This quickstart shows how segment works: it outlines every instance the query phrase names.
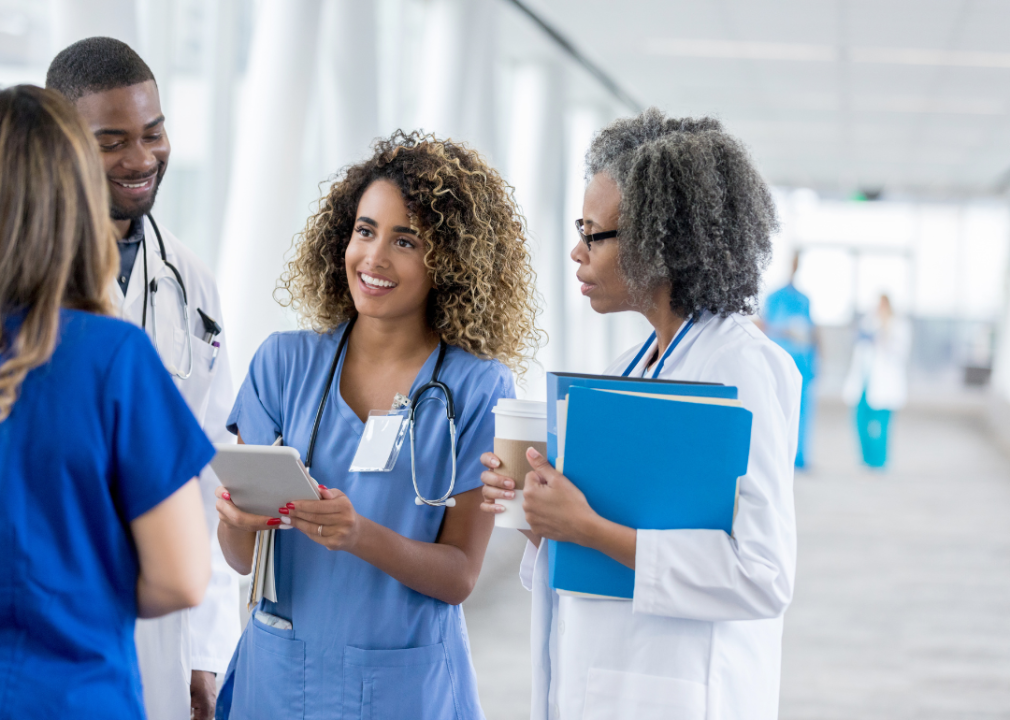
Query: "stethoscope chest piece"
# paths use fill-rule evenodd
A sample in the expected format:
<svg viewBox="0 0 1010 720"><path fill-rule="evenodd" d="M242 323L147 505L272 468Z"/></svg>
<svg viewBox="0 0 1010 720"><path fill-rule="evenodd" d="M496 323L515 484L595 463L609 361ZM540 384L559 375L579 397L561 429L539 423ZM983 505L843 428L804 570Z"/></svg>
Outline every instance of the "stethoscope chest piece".
<svg viewBox="0 0 1010 720"><path fill-rule="evenodd" d="M430 381L419 388L408 400L398 393L394 404L401 412L408 404L407 421L409 429L411 456L411 474L415 497L415 505L454 507L456 503L451 496L454 490L457 470L456 446L455 407L452 391L438 378L447 350L447 343L440 341L438 356ZM418 484L416 472L415 427L416 414L420 405L429 401L441 402L445 408L450 438L450 451L452 468L449 486L445 494L435 499L426 498L421 492ZM314 451L323 412L335 378L338 365L347 343L348 337L355 321L353 317L346 325L331 363L325 387L317 409L305 460L305 468L311 468L314 455ZM434 390L442 393L442 398L432 394L422 397L427 391ZM351 471L355 471L353 461Z"/></svg>
<svg viewBox="0 0 1010 720"><path fill-rule="evenodd" d="M187 292L180 271L168 261L164 242L158 226L149 213L147 218L151 223L156 235L163 264L171 271L173 276L162 277L160 283L158 278L148 279L147 246L145 233L141 241L142 245L144 269L144 301L142 313L142 327L146 332L147 308L150 303L151 311L153 344L156 350L166 363L166 369L174 376L183 380L188 379L192 374L194 367L193 345ZM188 370L184 373L180 371L169 354L167 362L161 351L157 326L157 312L156 305L159 288L166 283L176 285L176 292L181 305L181 314L185 325L184 330L185 341L188 358Z"/></svg>

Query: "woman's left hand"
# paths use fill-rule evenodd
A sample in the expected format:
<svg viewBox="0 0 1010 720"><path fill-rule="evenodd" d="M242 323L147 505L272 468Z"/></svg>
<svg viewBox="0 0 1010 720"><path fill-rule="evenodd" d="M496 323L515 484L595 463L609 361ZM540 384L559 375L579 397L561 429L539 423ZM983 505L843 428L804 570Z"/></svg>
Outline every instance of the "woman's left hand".
<svg viewBox="0 0 1010 720"><path fill-rule="evenodd" d="M600 517L589 505L583 493L572 482L550 465L546 458L530 447L526 455L533 470L526 475L523 493L523 507L527 521L535 535L558 541L571 542L588 546L593 532L593 526Z"/></svg>
<svg viewBox="0 0 1010 720"><path fill-rule="evenodd" d="M330 550L348 550L354 543L359 527L360 519L348 497L338 490L318 486L323 499L289 502L286 508L281 508L280 513L290 518L290 525L306 534L309 538Z"/></svg>

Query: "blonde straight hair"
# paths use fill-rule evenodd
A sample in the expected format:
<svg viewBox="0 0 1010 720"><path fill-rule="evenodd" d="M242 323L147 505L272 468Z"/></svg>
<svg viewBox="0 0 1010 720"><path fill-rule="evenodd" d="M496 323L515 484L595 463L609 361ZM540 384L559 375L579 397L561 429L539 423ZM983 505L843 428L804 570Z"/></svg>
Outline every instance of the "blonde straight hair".
<svg viewBox="0 0 1010 720"><path fill-rule="evenodd" d="M114 232L110 218L105 175L94 137L71 103L57 92L22 84L0 92L0 352L7 358L0 366L0 423L9 416L27 372L47 362L54 352L59 333L61 307L106 314L113 312L108 287L115 275L117 255ZM4 321L15 313L24 315L19 331L12 338L4 327Z"/></svg>

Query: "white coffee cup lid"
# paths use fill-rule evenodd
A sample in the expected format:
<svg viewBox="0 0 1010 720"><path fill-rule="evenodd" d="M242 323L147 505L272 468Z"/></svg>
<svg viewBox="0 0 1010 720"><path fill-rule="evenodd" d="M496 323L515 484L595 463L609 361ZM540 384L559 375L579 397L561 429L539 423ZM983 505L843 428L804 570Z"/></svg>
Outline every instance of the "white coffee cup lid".
<svg viewBox="0 0 1010 720"><path fill-rule="evenodd" d="M515 417L522 417L540 419L546 418L547 412L546 402L540 401L532 401L504 398L500 398L492 411L497 414L498 413Z"/></svg>

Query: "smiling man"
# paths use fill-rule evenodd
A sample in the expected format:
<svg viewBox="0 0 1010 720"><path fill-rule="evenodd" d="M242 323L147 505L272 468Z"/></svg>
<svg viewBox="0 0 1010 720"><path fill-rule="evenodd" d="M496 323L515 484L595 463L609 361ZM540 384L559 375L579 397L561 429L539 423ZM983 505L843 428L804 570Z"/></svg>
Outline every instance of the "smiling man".
<svg viewBox="0 0 1010 720"><path fill-rule="evenodd" d="M145 329L194 414L213 442L232 442L224 424L233 398L218 292L212 275L177 238L157 226L151 214L171 151L155 78L146 63L126 44L110 38L95 37L79 41L60 52L49 67L45 84L73 101L99 144L108 182L111 216L118 235L121 262L117 281L110 289L121 316ZM213 492L219 482L208 467L200 478L212 543L213 576L202 606L153 620L138 620L136 631L137 651L148 717L154 720L180 720L213 718L216 689L215 674L225 671L239 636L237 577L225 563L216 538L217 519Z"/></svg>

